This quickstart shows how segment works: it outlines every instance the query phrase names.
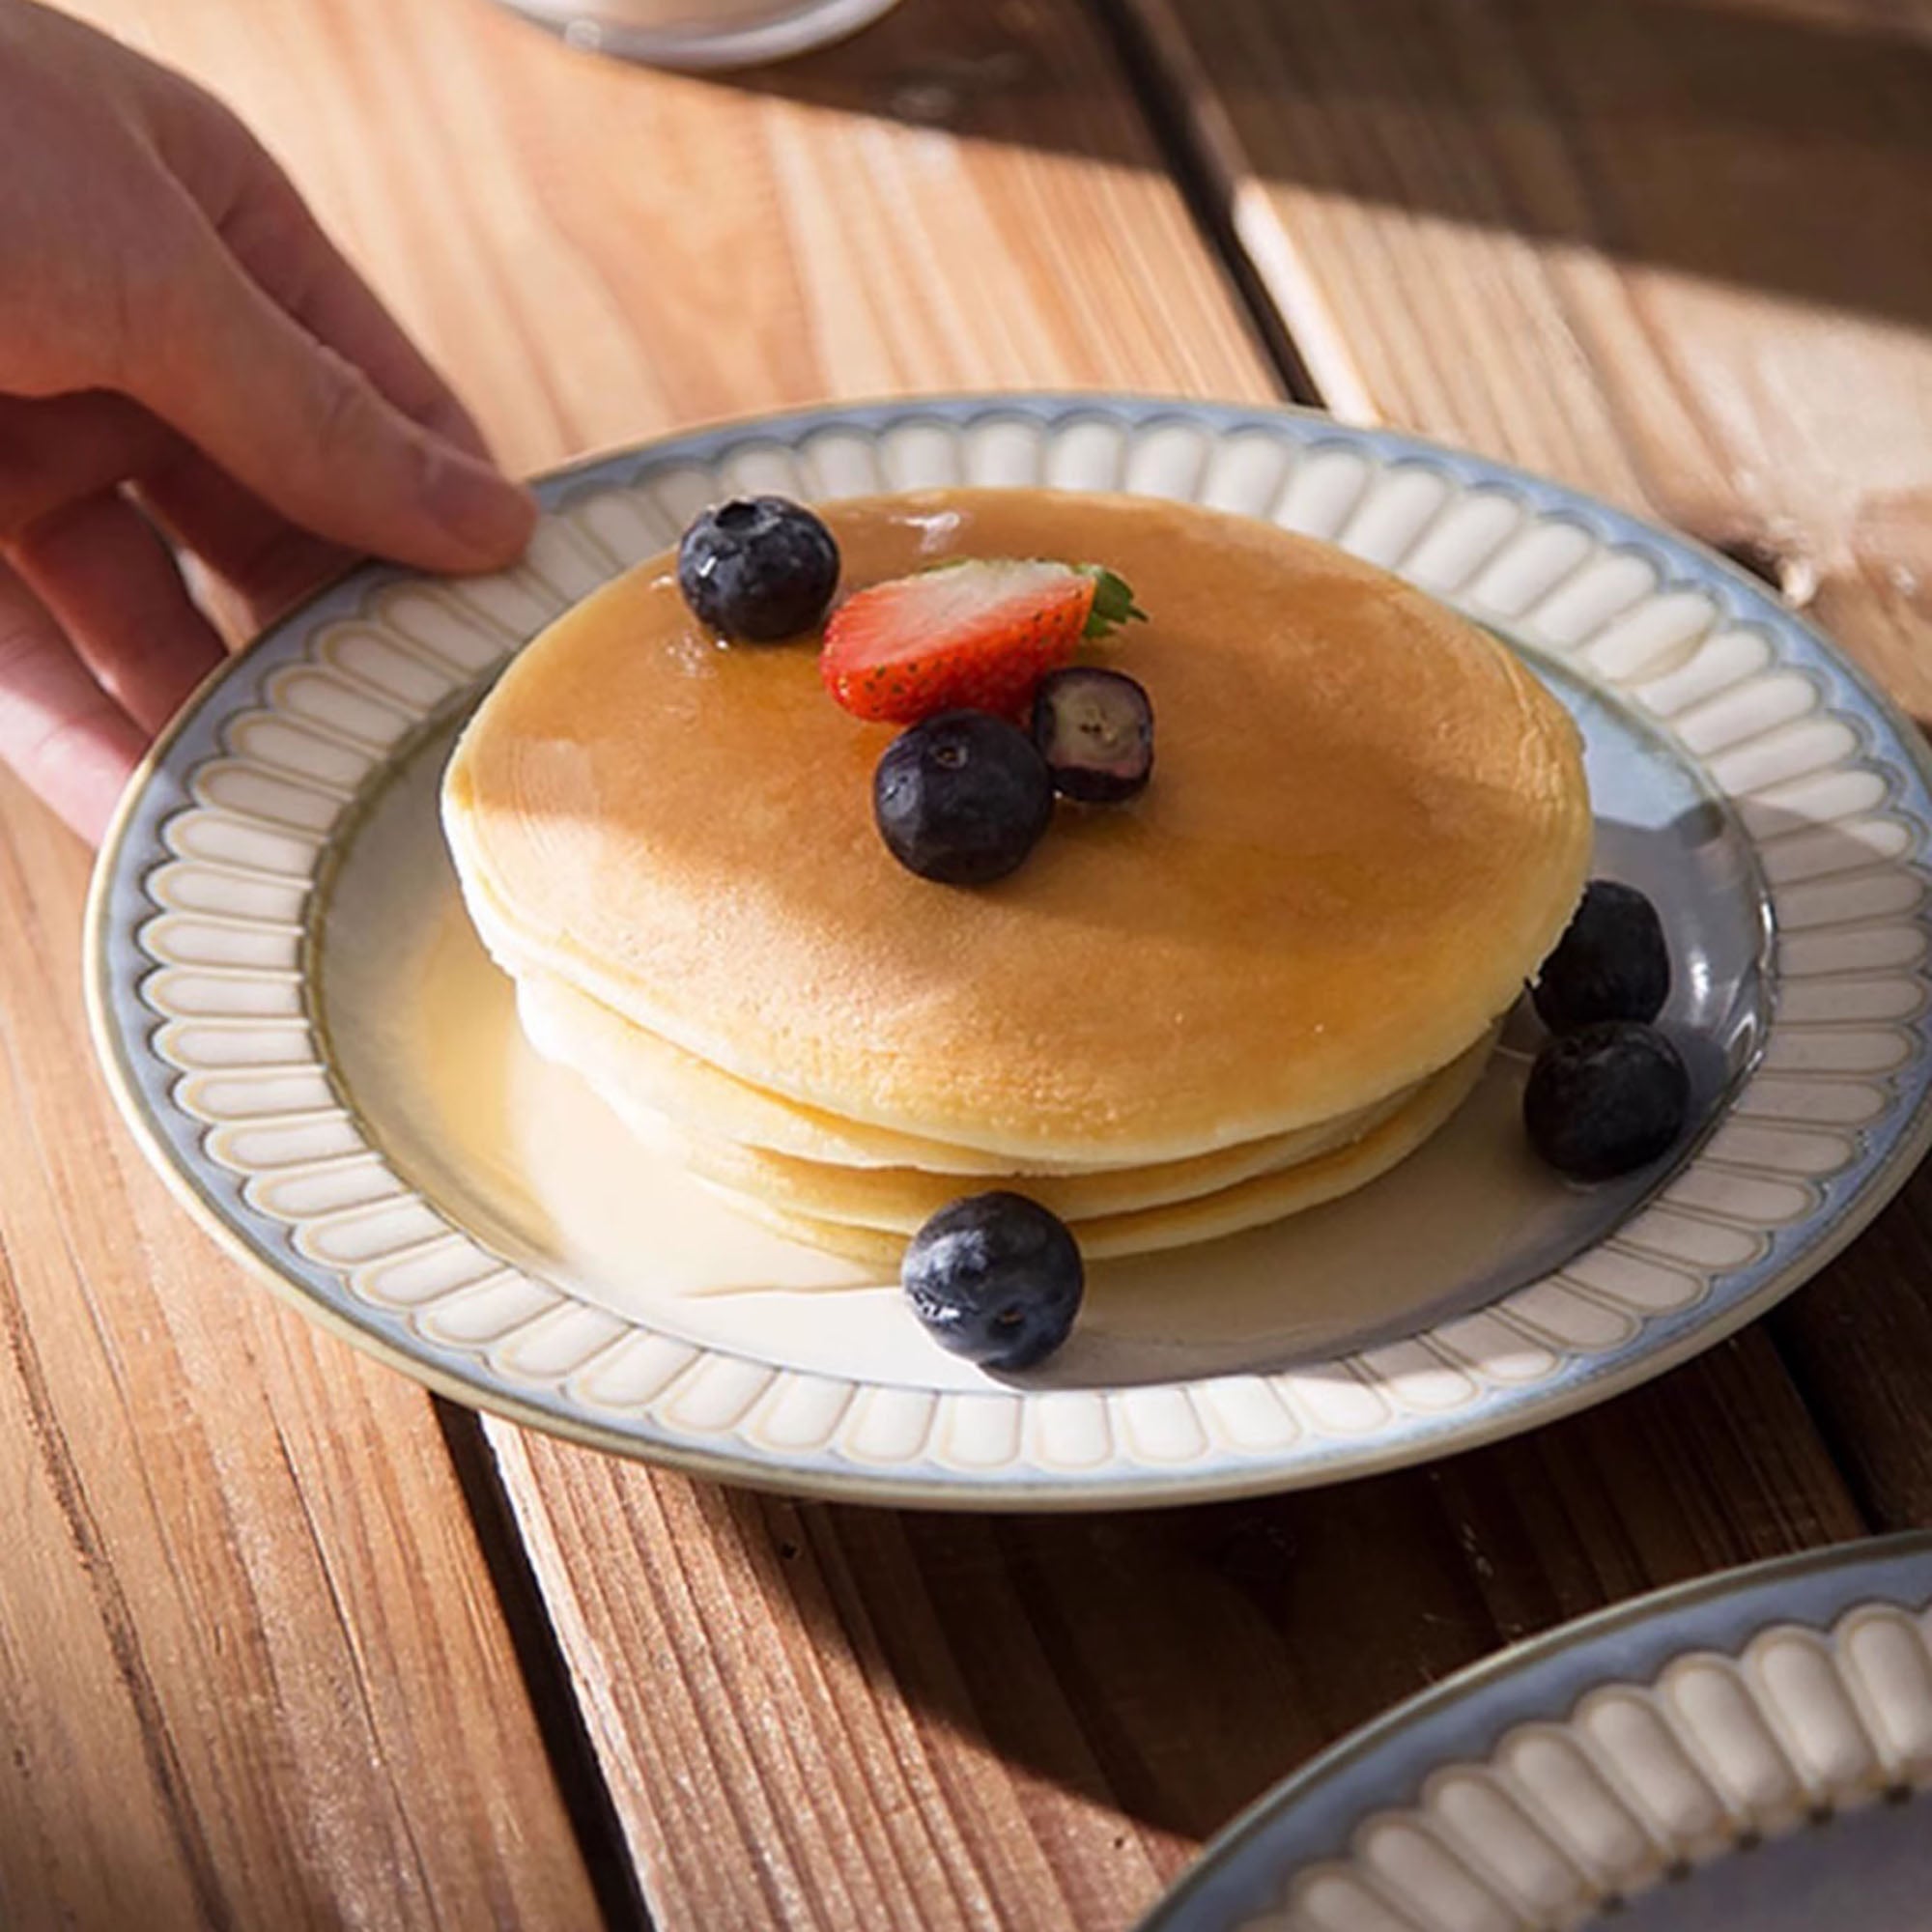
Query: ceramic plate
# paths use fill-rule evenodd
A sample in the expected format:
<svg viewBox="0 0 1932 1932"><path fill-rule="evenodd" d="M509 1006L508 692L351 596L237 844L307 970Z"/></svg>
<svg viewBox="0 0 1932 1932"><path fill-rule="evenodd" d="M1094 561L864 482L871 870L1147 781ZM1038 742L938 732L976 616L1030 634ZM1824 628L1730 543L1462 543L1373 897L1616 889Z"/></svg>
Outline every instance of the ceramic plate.
<svg viewBox="0 0 1932 1932"><path fill-rule="evenodd" d="M980 1507L1114 1506L1306 1484L1438 1454L1577 1408L1702 1349L1788 1292L1848 1239L1896 1187L1927 1143L1926 769L1920 743L1855 669L1754 582L1689 543L1567 491L1472 457L1311 414L1124 398L1013 396L818 411L683 435L553 475L529 558L505 575L451 582L368 567L281 623L206 687L159 746L102 851L91 915L91 998L101 1054L134 1129L202 1221L300 1306L452 1396L624 1452L798 1491ZM1519 1031L1451 1126L1373 1189L1266 1232L1095 1270L1081 1326L1059 1358L1022 1382L999 1382L936 1350L885 1285L749 1228L629 1139L576 1082L531 1055L465 920L435 823L436 781L452 734L504 661L569 603L674 537L704 501L751 488L818 497L957 481L1119 488L1230 507L1334 540L1452 602L1521 649L1583 724L1604 868L1642 884L1662 906L1678 966L1667 1023L1692 1065L1701 1125L1669 1172L1596 1191L1564 1187L1529 1160L1516 1118L1529 1035Z"/></svg>
<svg viewBox="0 0 1932 1932"><path fill-rule="evenodd" d="M1268 1796L1214 1844L1143 1926L1143 1932L1529 1932L1613 1924L1621 1932L1920 1932L1932 1875L1932 1537L1918 1535L1859 1544L1729 1573L1587 1619L1457 1677L1340 1745Z"/></svg>

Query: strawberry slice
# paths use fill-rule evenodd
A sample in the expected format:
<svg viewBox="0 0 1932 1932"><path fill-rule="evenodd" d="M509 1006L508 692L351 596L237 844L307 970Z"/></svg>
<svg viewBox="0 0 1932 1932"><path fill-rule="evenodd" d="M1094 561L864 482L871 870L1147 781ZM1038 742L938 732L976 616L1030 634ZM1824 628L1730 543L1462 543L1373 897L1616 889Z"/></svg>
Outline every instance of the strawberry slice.
<svg viewBox="0 0 1932 1932"><path fill-rule="evenodd" d="M1100 566L1016 559L966 559L866 588L838 606L827 623L820 669L827 689L840 705L859 718L908 724L949 708L968 707L1013 717L1025 707L1042 675L1071 659L1083 639L1103 636L1126 620L1143 617L1125 582Z"/></svg>

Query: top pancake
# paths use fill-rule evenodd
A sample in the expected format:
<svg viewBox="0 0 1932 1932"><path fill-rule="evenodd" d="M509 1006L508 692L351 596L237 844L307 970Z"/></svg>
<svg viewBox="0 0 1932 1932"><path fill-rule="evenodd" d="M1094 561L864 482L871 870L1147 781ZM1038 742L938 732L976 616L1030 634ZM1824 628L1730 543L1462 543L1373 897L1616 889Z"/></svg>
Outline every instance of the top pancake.
<svg viewBox="0 0 1932 1932"><path fill-rule="evenodd" d="M853 721L824 694L811 645L722 649L684 609L668 556L639 566L564 615L513 664L464 734L445 780L444 817L460 870L497 909L491 944L507 966L553 973L641 1028L759 1088L842 1118L1027 1161L1162 1161L1300 1127L1370 1105L1455 1059L1509 1003L1559 935L1582 888L1591 830L1577 737L1565 713L1509 650L1392 576L1273 526L1165 501L1032 491L946 491L829 505L848 591L952 556L1043 555L1102 562L1125 575L1151 619L1089 651L1144 683L1156 714L1156 770L1147 793L1122 809L1066 807L1021 870L992 888L950 889L920 880L894 862L871 822L871 773L893 730Z"/></svg>

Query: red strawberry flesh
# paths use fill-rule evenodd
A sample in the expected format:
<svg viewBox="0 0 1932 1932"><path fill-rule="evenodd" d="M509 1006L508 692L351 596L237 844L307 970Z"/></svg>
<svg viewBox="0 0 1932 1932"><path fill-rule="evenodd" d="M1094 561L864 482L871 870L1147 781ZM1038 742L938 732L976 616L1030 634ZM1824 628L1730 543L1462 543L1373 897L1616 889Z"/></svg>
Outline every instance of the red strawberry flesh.
<svg viewBox="0 0 1932 1932"><path fill-rule="evenodd" d="M861 718L909 724L957 705L1012 715L1024 709L1042 675L1072 658L1086 631L1097 589L1094 575L1065 564L1040 560L973 559L864 589L838 608L828 622L821 669L827 688L841 705Z"/></svg>

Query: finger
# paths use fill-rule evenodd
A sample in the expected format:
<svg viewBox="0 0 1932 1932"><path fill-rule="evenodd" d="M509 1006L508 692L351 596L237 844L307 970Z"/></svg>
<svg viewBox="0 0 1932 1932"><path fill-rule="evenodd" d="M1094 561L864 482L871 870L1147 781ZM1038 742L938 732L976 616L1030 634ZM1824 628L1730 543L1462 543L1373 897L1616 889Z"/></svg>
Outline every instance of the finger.
<svg viewBox="0 0 1932 1932"><path fill-rule="evenodd" d="M246 271L311 334L366 373L378 390L409 417L480 459L489 460L489 449L479 429L461 402L332 242L276 161L238 124L245 149L233 206L214 213L217 229Z"/></svg>
<svg viewBox="0 0 1932 1932"><path fill-rule="evenodd" d="M17 534L62 504L92 495L165 459L179 440L149 412L124 397L96 391L44 399L0 398L0 541Z"/></svg>
<svg viewBox="0 0 1932 1932"><path fill-rule="evenodd" d="M129 718L151 734L159 730L209 670L226 656L219 637L189 596L174 558L155 529L124 497L113 491L94 495L44 519L14 546L14 565L43 607L53 615L97 681Z"/></svg>
<svg viewBox="0 0 1932 1932"><path fill-rule="evenodd" d="M192 449L185 449L180 458L140 480L137 493L161 525L239 596L249 628L260 628L345 569L356 554L301 530Z"/></svg>
<svg viewBox="0 0 1932 1932"><path fill-rule="evenodd" d="M0 563L0 758L85 839L96 843L109 823L118 796L144 750L144 736L86 670L48 613L16 576Z"/></svg>
<svg viewBox="0 0 1932 1932"><path fill-rule="evenodd" d="M487 445L469 412L328 238L285 172L240 116L191 83L171 74L171 85L153 99L160 154L248 273L314 336L364 370L381 392L412 418L474 455L488 459Z"/></svg>
<svg viewBox="0 0 1932 1932"><path fill-rule="evenodd" d="M152 316L127 372L125 386L254 493L301 527L345 545L433 569L470 571L501 567L519 555L535 522L533 501L497 471L412 422L358 370L298 325L242 269L196 211L196 239L182 238L189 258Z"/></svg>

